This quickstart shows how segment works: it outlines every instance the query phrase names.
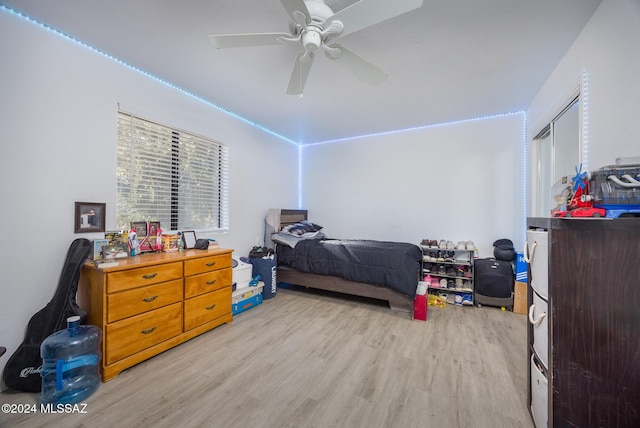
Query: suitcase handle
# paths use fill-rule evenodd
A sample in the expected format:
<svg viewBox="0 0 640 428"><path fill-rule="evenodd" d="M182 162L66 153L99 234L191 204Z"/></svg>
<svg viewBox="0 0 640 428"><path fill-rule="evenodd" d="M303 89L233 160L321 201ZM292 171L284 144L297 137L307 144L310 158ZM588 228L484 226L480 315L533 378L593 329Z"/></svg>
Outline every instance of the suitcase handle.
<svg viewBox="0 0 640 428"><path fill-rule="evenodd" d="M537 247L537 242L534 242L531 249L531 253L529 256L528 246L528 242L525 242L523 255L524 259L527 263L531 264L532 261L534 256L536 245Z"/></svg>
<svg viewBox="0 0 640 428"><path fill-rule="evenodd" d="M545 312L540 313L536 319L533 318L533 316L535 308L535 304L530 305L529 316L529 320L532 325L537 326L539 325L546 316Z"/></svg>

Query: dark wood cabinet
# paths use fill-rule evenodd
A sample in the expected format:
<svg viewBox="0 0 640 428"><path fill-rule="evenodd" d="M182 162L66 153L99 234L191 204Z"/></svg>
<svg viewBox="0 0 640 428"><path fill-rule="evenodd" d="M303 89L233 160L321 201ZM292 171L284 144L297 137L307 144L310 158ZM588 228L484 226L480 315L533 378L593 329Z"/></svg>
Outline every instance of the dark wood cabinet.
<svg viewBox="0 0 640 428"><path fill-rule="evenodd" d="M548 325L548 364L543 370L548 386L548 425L555 427L640 427L640 218L591 219L529 218L528 230L547 231L548 287L547 311ZM530 365L535 351L534 324L530 322L528 330ZM532 382L532 370L529 370L529 404L536 395L537 383ZM532 306L535 292L530 286L528 302Z"/></svg>

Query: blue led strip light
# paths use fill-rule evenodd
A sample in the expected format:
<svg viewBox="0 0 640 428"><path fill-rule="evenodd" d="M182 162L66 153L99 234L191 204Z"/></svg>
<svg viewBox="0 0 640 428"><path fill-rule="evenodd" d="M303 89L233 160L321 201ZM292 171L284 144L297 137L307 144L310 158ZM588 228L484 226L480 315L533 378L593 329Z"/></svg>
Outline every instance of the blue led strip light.
<svg viewBox="0 0 640 428"><path fill-rule="evenodd" d="M529 149L527 136L528 130L528 117L525 111L524 113L523 122L523 133L522 137L523 153L523 162L522 166L523 172L523 213L522 234L521 238L523 243L526 242L527 221L528 211L528 178L529 172L528 167L529 163L528 158L528 151Z"/></svg>
<svg viewBox="0 0 640 428"><path fill-rule="evenodd" d="M302 192L303 185L302 182L302 166L303 146L299 144L298 149L298 209L303 209Z"/></svg>
<svg viewBox="0 0 640 428"><path fill-rule="evenodd" d="M4 4L0 4L0 8L14 15L39 26L81 46L110 59L126 67L182 93L226 114L265 132L294 145L298 145L298 143L271 130L257 123L247 119L212 102L208 100L147 72L123 61L111 55L85 43L44 23L38 21L20 12L8 7Z"/></svg>
<svg viewBox="0 0 640 428"><path fill-rule="evenodd" d="M590 127L589 118L590 109L589 104L589 89L588 74L586 70L583 70L582 77L581 97L582 107L582 164L585 171L589 171L590 165L589 138Z"/></svg>
<svg viewBox="0 0 640 428"><path fill-rule="evenodd" d="M395 130L386 131L375 133L365 134L354 136L312 143L300 144L306 146L311 146L324 144L344 142L359 139L400 133L409 132L426 129L459 124L478 121L520 114L524 113L522 110L513 112L491 115L484 116L447 122L432 124L418 126Z"/></svg>

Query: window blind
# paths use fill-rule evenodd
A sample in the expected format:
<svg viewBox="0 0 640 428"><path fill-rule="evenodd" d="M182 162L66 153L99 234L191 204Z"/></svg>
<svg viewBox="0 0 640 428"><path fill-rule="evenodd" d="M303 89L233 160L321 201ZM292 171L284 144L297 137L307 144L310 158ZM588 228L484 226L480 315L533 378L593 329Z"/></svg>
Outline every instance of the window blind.
<svg viewBox="0 0 640 428"><path fill-rule="evenodd" d="M118 112L116 220L118 229L129 229L130 222L145 220L160 221L163 230L228 230L228 147L223 144L180 130L146 120L124 112Z"/></svg>

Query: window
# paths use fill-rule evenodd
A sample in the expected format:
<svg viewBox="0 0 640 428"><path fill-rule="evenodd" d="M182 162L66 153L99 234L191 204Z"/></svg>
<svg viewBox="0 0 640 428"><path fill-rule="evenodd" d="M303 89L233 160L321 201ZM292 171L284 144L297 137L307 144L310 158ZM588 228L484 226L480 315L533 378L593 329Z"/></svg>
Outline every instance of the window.
<svg viewBox="0 0 640 428"><path fill-rule="evenodd" d="M174 129L122 112L118 112L116 222L119 229L129 229L131 221L149 220L160 221L163 230L228 230L228 147L222 144L181 130Z"/></svg>
<svg viewBox="0 0 640 428"><path fill-rule="evenodd" d="M560 112L534 138L534 144L536 165L533 169L535 176L535 183L534 192L535 198L533 215L546 217L559 203L554 194L554 185L557 189L559 184L574 176L581 161L580 122L580 102L579 95L572 98Z"/></svg>

